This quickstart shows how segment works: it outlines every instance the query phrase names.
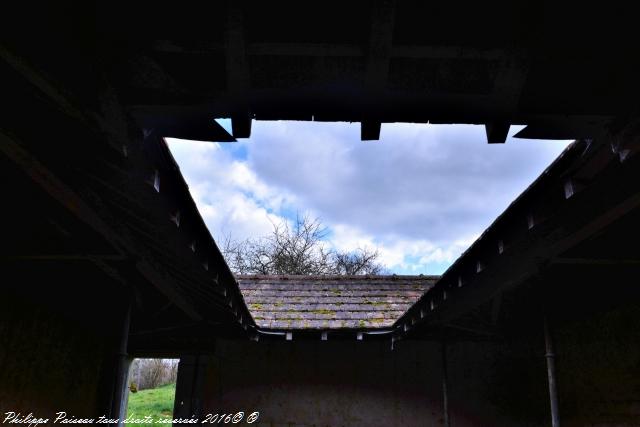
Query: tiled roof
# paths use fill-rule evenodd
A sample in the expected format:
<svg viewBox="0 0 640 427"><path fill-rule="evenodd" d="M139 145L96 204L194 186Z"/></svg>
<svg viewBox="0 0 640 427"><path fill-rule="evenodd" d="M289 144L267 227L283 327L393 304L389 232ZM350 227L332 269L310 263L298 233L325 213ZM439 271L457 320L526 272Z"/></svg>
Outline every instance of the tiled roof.
<svg viewBox="0 0 640 427"><path fill-rule="evenodd" d="M424 293L433 286L438 276L266 276L262 275L250 276L237 276L240 288L249 309L258 327L265 329L372 329L389 327Z"/></svg>

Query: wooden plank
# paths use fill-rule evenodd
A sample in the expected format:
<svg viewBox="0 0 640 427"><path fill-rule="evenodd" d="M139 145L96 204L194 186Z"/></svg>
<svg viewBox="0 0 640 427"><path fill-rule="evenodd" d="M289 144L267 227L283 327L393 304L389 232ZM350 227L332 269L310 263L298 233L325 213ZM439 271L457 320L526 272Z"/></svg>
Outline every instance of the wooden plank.
<svg viewBox="0 0 640 427"><path fill-rule="evenodd" d="M69 187L60 180L38 160L19 144L0 130L0 151L18 166L39 186L48 194L70 211L73 215L96 231L123 256L134 254L140 255L139 251L135 250L133 242L127 237L127 233L121 228L114 229L111 225L104 221L100 215ZM149 277L159 279L155 281L151 281L186 313L195 320L201 318L190 304L186 302L171 285L160 279L159 274L155 274L147 261L139 261L139 265Z"/></svg>

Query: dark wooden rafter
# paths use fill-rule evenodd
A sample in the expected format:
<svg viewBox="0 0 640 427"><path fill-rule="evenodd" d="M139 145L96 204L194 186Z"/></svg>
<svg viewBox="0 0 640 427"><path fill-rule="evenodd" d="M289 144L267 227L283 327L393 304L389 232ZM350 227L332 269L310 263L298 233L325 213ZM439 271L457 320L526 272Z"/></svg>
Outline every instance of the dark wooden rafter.
<svg viewBox="0 0 640 427"><path fill-rule="evenodd" d="M499 65L494 80L494 86L491 96L493 100L492 105L494 115L503 118L489 122L485 124L487 137L487 142L491 144L500 143L505 143L506 141L511 124L517 114L520 98L525 85L529 61L526 55L522 53L513 53L505 56L498 61Z"/></svg>
<svg viewBox="0 0 640 427"><path fill-rule="evenodd" d="M379 140L381 128L381 122L374 120L362 120L361 125L361 141Z"/></svg>
<svg viewBox="0 0 640 427"><path fill-rule="evenodd" d="M499 332L494 329L490 328L485 328L481 326L477 325L470 325L457 322L454 322L445 324L445 328L454 330L455 331L459 331L472 336L482 337L483 338L499 339L503 336Z"/></svg>
<svg viewBox="0 0 640 427"><path fill-rule="evenodd" d="M234 142L237 140L231 135L218 123L214 119L213 114L208 114L200 112L184 113L176 112L164 114L155 114L152 116L138 115L138 120L141 127L145 129L147 136L155 135L154 136L211 142Z"/></svg>
<svg viewBox="0 0 640 427"><path fill-rule="evenodd" d="M500 322L499 321L503 303L503 295L504 294L500 293L493 298L491 305L491 324L496 325Z"/></svg>
<svg viewBox="0 0 640 427"><path fill-rule="evenodd" d="M492 144L505 143L507 138L510 127L510 124L507 122L493 122L485 125L486 132L487 136L487 143Z"/></svg>
<svg viewBox="0 0 640 427"><path fill-rule="evenodd" d="M158 249L153 255L159 266L165 266L154 270L138 266L139 271L148 279L171 284L195 299L200 311L207 312L212 309L221 313L230 311L230 305L235 305L235 321L242 319L242 325L246 327L251 318L242 303L234 279L206 227L188 191L188 187L164 141L160 136L153 132L146 135L145 139L130 150L129 162L134 164L135 173L124 176L126 188L136 189L137 199L133 204L128 198L118 208L129 206L136 207L139 227L148 230L145 238L155 243L151 246ZM118 114L113 114L112 119L126 124L126 117L114 96L111 106ZM214 125L222 129L218 124L201 116L199 121L191 117L188 123L199 129L203 123L208 127ZM197 251L190 248L195 236L207 236L200 238L201 248ZM150 174L153 167L153 179L146 184L144 174ZM224 285L217 279L221 274L224 278ZM167 220L172 218L175 227L171 226ZM150 191L147 184L157 191ZM209 272L209 263L214 269ZM208 318L213 312L203 315ZM212 132L208 128L203 132Z"/></svg>
<svg viewBox="0 0 640 427"><path fill-rule="evenodd" d="M575 145L558 160L563 165L549 170L563 170L567 173L578 174L586 167L590 180L580 192L580 197L566 198L562 196L565 175L556 176L550 171L527 190L443 276L437 285L431 290L396 323L417 330L423 325L449 324L466 315L475 307L493 299L494 303L489 316L498 321L497 299L502 292L524 282L539 273L540 269L550 263L562 263L564 253L605 229L619 219L640 207L640 197L636 183L638 156L622 162L613 155L607 138L592 144L584 142ZM514 215L523 215L520 207L524 204L535 206L544 199L543 207L533 228L526 229L524 219L516 234L506 235L509 244L504 252L497 255L493 241L502 226L509 227ZM491 260L480 273L465 264L478 257L479 251L485 251L485 258ZM460 288L447 288L446 284L454 281L464 275L464 286ZM410 320L418 311L426 314L415 327L411 326ZM625 186L616 186L614 191L610 183L624 180ZM405 335L404 327L398 327L399 335ZM446 290L448 296L444 301L443 294ZM549 193L557 192L558 198ZM631 176L636 176L635 180L629 181ZM492 255L486 255L488 249ZM595 205L594 200L601 200Z"/></svg>
<svg viewBox="0 0 640 427"><path fill-rule="evenodd" d="M354 44L322 43L265 42L245 43L247 56L283 56L320 57L324 56L364 58L367 54L368 50L362 46ZM447 46L397 45L390 48L390 58L433 59L470 59L497 60L508 54L504 49L496 48L482 48ZM212 54L223 53L226 45L222 43L209 43L204 46L195 47L185 46L172 40L157 40L151 44L153 51L160 53L169 53L189 55L203 55L208 56Z"/></svg>
<svg viewBox="0 0 640 427"><path fill-rule="evenodd" d="M115 229L108 223L74 191L59 179L23 147L4 133L0 133L0 151L23 170L29 177L47 193L69 210L79 219L87 224L102 236L124 256L131 253L140 253L132 247L136 246L123 229ZM200 319L201 317L193 308L174 288L163 281L150 281L176 302L179 307L193 319ZM154 271L147 260L142 259L138 264L139 268L144 271Z"/></svg>
<svg viewBox="0 0 640 427"><path fill-rule="evenodd" d="M526 127L513 136L514 138L531 139L555 140L593 139L598 138L607 137L607 130L610 126L611 118L606 116L589 115L579 116L566 116L561 119L547 116L533 117L528 122Z"/></svg>
<svg viewBox="0 0 640 427"><path fill-rule="evenodd" d="M40 91L45 97L51 100L53 105L66 116L75 119L82 127L94 127L103 132L111 148L121 152L123 146L127 145L128 141L120 136L121 129L114 128L113 124L108 119L112 114L116 114L112 108L113 93L103 93L101 103L110 107L102 111L104 117L99 114L92 114L77 107L77 103L72 94L66 92L49 78L36 70L28 61L1 45L0 46L0 58L13 69L19 75Z"/></svg>
<svg viewBox="0 0 640 427"><path fill-rule="evenodd" d="M62 110L65 114L85 123L87 122L87 117L80 109L76 108L74 104L69 98L68 94L64 93L59 87L37 72L22 58L0 44L0 58L7 64L31 83L31 84L53 100L55 105Z"/></svg>
<svg viewBox="0 0 640 427"><path fill-rule="evenodd" d="M371 29L366 60L366 65L364 81L366 88L370 90L375 94L381 94L384 90L387 84L393 41L393 34L395 18L395 0L377 0L372 3L371 18ZM361 126L361 140L379 140L380 134L381 123L376 117L368 117L365 111L365 116L362 121Z"/></svg>
<svg viewBox="0 0 640 427"><path fill-rule="evenodd" d="M240 103L235 108L231 115L232 125L232 133L235 138L249 138L251 133L251 117L245 102L242 100L250 88L250 74L248 58L246 52L244 19L242 7L243 2L233 1L228 1L224 33L225 37L225 60L227 84L227 91L230 97L241 99Z"/></svg>
<svg viewBox="0 0 640 427"><path fill-rule="evenodd" d="M640 260L636 259L625 259L591 258L586 258L564 257L563 256L554 258L550 261L551 264L574 265L608 265L613 266L636 265L640 265Z"/></svg>
<svg viewBox="0 0 640 427"><path fill-rule="evenodd" d="M88 169L87 179L71 187L56 175L55 168L51 169L37 158L26 145L21 144L9 131L1 130L1 151L36 183L80 220L86 223L116 249L116 256L135 259L136 270L179 308L194 320L202 319L202 305L209 301L207 317L221 316L231 322L241 319L245 329L251 321L230 271L224 275L220 285L218 269L228 269L223 259L195 260L193 252L188 247L195 235L206 234L212 240L188 194L188 190L167 149L158 161L166 171L173 171L162 184L164 194L159 196L144 176L152 170L151 158L140 150L143 145L129 135L130 123L116 97L105 80L99 103L101 111L97 113L77 108L71 95L64 95L56 90L56 85L6 50L2 50L2 59L14 68L18 76L39 90L62 115L73 118L92 134L104 137L112 151L103 155L93 150L90 155L96 154L97 168ZM174 209L169 199L182 204L185 212L196 212L195 223L200 225L187 236L179 236L184 230L169 227L169 208ZM184 250L175 256L163 259L163 255L181 247L177 240L184 242ZM111 264L98 260L97 267L109 274L114 271L105 271ZM182 183L168 192L172 181ZM211 272L202 267L210 264L216 267ZM157 202L143 201L153 194ZM217 250L214 243L208 250L214 255ZM152 246L145 247L144 242L156 241ZM177 237L162 229L170 228ZM100 207L98 212L93 205L97 201ZM201 258L206 251L199 251L197 257ZM110 178L105 178L103 173L108 173ZM166 199L167 203L156 203Z"/></svg>

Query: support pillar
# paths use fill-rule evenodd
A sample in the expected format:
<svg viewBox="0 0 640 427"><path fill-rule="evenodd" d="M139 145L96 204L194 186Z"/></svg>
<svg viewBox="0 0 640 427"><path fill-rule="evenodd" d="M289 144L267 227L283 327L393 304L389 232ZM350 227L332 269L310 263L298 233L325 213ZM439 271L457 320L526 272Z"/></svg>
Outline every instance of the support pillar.
<svg viewBox="0 0 640 427"><path fill-rule="evenodd" d="M208 357L204 355L187 355L181 357L178 368L177 380L174 407L174 419L180 418L185 419L193 417L198 419L202 419L204 387ZM195 425L202 425L198 423Z"/></svg>
<svg viewBox="0 0 640 427"><path fill-rule="evenodd" d="M545 355L547 367L547 372L549 392L550 401L551 421L552 427L559 427L560 423L558 402L557 387L555 368L555 356L552 336L550 331L549 324L546 314L545 314L543 319L544 323L545 350Z"/></svg>
<svg viewBox="0 0 640 427"><path fill-rule="evenodd" d="M128 354L128 342L130 327L132 303L128 302L122 326L122 330L118 350L116 357L116 375L114 389L114 395L112 401L111 413L110 415L112 419L119 419L118 426L122 426L126 413L128 397L127 387L128 373L131 360Z"/></svg>
<svg viewBox="0 0 640 427"><path fill-rule="evenodd" d="M442 381L443 403L443 411L444 427L450 427L449 409L448 392L448 382L447 359L447 346L446 341L447 340L443 339L441 348L442 360Z"/></svg>

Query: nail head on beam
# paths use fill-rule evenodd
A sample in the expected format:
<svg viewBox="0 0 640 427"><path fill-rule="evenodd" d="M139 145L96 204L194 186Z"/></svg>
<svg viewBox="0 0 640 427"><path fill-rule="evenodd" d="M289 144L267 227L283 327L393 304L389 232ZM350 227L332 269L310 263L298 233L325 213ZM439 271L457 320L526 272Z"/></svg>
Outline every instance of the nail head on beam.
<svg viewBox="0 0 640 427"><path fill-rule="evenodd" d="M527 223L528 229L533 229L535 225L535 220L533 214L529 213L527 216Z"/></svg>
<svg viewBox="0 0 640 427"><path fill-rule="evenodd" d="M571 179L567 179L564 184L564 187L565 199L568 199L574 195L575 193L574 185L572 180Z"/></svg>
<svg viewBox="0 0 640 427"><path fill-rule="evenodd" d="M487 142L490 144L505 143L507 138L508 133L510 128L510 124L506 122L494 122L488 123L485 126L487 137Z"/></svg>
<svg viewBox="0 0 640 427"><path fill-rule="evenodd" d="M251 128L252 120L250 116L246 114L239 114L235 115L232 115L231 119L232 129L232 133L234 138L249 138L251 134Z"/></svg>
<svg viewBox="0 0 640 427"><path fill-rule="evenodd" d="M361 123L361 141L368 141L379 140L381 127L381 122L368 120L363 120Z"/></svg>

